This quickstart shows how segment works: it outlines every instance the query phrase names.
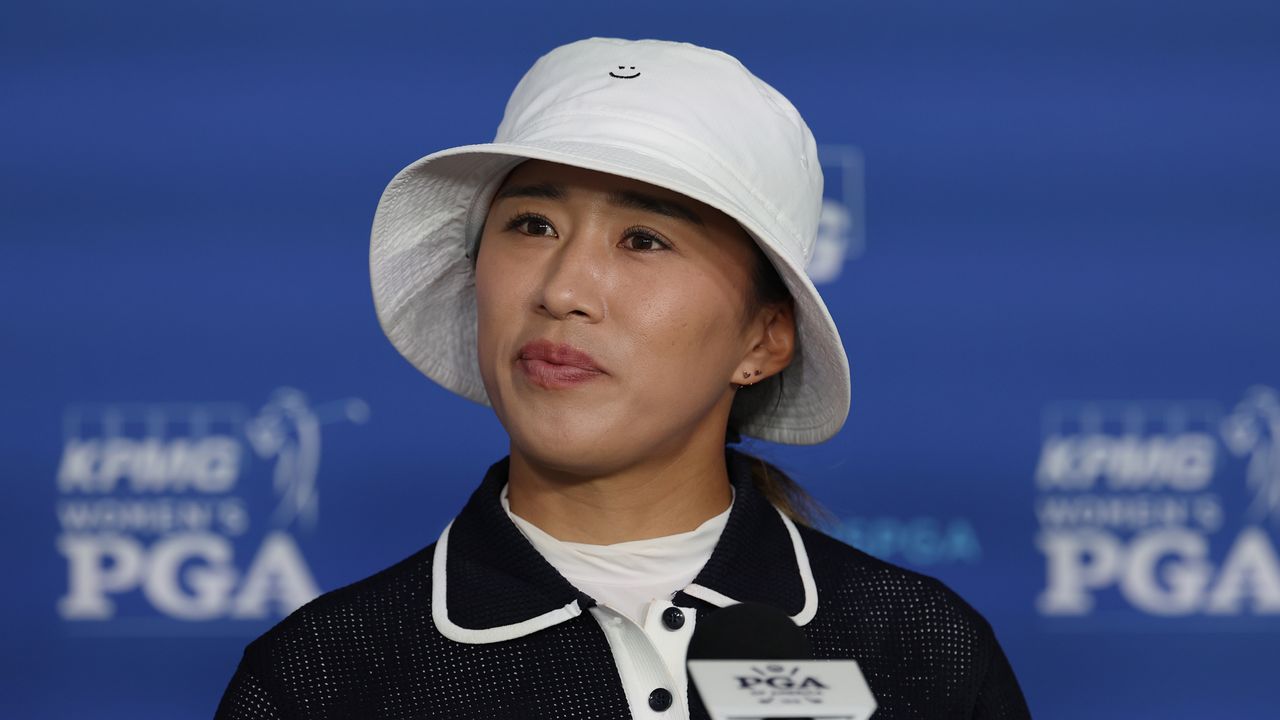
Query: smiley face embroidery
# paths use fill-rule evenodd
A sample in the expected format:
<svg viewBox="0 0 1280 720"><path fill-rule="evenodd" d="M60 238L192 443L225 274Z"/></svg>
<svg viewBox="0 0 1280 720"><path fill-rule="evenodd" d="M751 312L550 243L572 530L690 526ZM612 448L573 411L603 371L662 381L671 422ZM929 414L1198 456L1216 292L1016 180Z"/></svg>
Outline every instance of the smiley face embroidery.
<svg viewBox="0 0 1280 720"><path fill-rule="evenodd" d="M640 76L639 72L629 75L615 74L612 70L608 73L612 77L622 79L630 79ZM618 71L629 70L635 70L635 66L617 66Z"/></svg>

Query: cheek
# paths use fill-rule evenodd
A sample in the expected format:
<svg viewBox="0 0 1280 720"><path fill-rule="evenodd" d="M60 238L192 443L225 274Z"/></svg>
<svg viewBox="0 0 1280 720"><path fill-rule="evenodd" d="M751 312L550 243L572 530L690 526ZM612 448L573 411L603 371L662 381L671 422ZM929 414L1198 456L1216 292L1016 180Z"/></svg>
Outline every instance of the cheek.
<svg viewBox="0 0 1280 720"><path fill-rule="evenodd" d="M482 374L487 386L491 382L494 369L512 348L505 347L513 337L512 326L517 322L524 292L519 283L526 274L512 272L502 255L482 252L477 261L475 272L475 287L477 318L477 352Z"/></svg>
<svg viewBox="0 0 1280 720"><path fill-rule="evenodd" d="M633 288L620 306L615 304L615 316L623 316L638 344L633 354L647 369L640 372L650 384L656 381L678 392L719 393L740 358L739 313L740 291L723 283L709 282L705 276L671 273ZM662 373L663 378L655 380L654 373ZM701 390L695 385L705 385Z"/></svg>

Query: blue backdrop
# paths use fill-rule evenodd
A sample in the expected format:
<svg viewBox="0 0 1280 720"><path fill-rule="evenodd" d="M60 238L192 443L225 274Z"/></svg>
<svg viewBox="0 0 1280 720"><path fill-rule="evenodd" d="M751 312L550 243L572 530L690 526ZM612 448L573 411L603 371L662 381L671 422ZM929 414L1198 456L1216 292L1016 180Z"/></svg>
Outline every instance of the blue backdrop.
<svg viewBox="0 0 1280 720"><path fill-rule="evenodd" d="M209 718L245 644L309 596L363 578L432 542L506 445L491 412L436 388L398 355L377 326L368 284L368 232L381 188L405 163L445 146L491 140L509 91L537 57L558 44L593 35L684 40L728 51L795 102L820 141L829 194L819 263L811 268L842 331L853 369L853 414L834 441L809 448L751 446L789 470L841 519L830 531L884 558L941 577L991 619L1038 718L1274 717L1280 614L1280 336L1280 140L1280 5L1221 0L1214 2L1027 2L645 3L6 3L0 23L0 168L1 467L10 490L0 517L6 555L3 718Z"/></svg>

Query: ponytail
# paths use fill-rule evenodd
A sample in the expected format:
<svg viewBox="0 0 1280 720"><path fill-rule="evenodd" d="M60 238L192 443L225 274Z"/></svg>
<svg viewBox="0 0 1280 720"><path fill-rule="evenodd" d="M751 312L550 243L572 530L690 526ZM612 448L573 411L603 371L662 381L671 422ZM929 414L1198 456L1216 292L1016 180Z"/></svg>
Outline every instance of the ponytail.
<svg viewBox="0 0 1280 720"><path fill-rule="evenodd" d="M809 493L797 482L775 465L757 456L737 450L749 462L751 482L757 491L795 523L813 528L830 527L838 522L838 518ZM737 444L741 439L737 432L730 428L726 433L726 444Z"/></svg>

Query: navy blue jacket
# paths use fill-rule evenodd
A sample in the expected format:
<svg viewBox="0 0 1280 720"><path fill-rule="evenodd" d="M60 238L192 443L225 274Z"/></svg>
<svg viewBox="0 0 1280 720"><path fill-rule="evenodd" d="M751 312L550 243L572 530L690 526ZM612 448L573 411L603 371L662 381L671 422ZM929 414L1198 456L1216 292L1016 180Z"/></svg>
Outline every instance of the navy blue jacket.
<svg viewBox="0 0 1280 720"><path fill-rule="evenodd" d="M588 609L595 601L572 585L545 560L512 523L498 500L509 466L506 458L494 464L456 518L437 541L383 571L313 599L248 645L216 712L219 720L290 718L628 718L630 710L605 636ZM873 720L908 718L1016 719L1030 717L1023 694L988 621L942 582L879 560L812 528L792 524L752 486L748 457L727 448L728 473L737 493L726 525L710 558L693 582L671 600L700 618L733 601L769 603L790 615L807 635L818 659L856 659L880 705ZM708 717L695 698L691 717Z"/></svg>

